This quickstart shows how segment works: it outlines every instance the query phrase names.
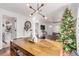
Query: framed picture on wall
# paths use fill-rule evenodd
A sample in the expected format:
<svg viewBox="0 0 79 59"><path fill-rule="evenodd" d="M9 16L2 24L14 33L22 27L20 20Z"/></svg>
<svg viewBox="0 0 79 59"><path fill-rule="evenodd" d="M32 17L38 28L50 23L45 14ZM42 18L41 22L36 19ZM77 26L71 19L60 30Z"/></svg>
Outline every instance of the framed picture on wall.
<svg viewBox="0 0 79 59"><path fill-rule="evenodd" d="M40 28L41 26L41 30L45 30L45 25L41 25Z"/></svg>

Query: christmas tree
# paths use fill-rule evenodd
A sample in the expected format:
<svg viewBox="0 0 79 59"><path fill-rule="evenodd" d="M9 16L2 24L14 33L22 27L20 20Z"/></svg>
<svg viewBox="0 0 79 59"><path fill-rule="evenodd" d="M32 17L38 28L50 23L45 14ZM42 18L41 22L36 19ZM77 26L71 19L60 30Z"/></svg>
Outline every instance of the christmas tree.
<svg viewBox="0 0 79 59"><path fill-rule="evenodd" d="M63 48L65 52L69 51L73 52L72 51L76 50L76 34L75 25L75 21L72 15L72 11L67 8L66 9L64 13L61 25L60 30L60 39L63 43Z"/></svg>

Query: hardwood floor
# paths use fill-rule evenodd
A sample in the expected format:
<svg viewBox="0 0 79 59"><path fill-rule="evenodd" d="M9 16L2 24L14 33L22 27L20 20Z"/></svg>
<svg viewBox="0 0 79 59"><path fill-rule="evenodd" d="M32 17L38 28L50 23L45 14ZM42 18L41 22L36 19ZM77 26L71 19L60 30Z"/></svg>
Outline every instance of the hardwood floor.
<svg viewBox="0 0 79 59"><path fill-rule="evenodd" d="M6 48L2 48L4 49L0 50L0 56L10 56L10 48L8 47Z"/></svg>

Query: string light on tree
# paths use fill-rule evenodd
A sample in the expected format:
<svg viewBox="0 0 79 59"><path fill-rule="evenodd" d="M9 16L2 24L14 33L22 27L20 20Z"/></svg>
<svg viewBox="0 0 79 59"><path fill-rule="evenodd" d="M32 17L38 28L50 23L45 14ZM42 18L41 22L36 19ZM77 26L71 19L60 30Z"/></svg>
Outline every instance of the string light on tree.
<svg viewBox="0 0 79 59"><path fill-rule="evenodd" d="M76 50L76 37L75 24L75 20L73 20L72 11L67 8L66 9L63 16L62 21L61 27L60 30L61 30L60 33L60 39L63 43L64 46L63 47L64 52L70 52Z"/></svg>

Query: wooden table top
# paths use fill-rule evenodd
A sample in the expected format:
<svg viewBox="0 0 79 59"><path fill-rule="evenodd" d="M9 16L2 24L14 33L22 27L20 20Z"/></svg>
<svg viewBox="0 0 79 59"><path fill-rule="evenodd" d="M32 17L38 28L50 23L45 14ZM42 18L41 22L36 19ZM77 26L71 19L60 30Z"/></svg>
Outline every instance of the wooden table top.
<svg viewBox="0 0 79 59"><path fill-rule="evenodd" d="M60 55L60 51L62 47L62 44L58 42L47 39L44 39L39 42L35 43L32 43L30 42L26 39L19 39L12 41L13 43L27 51L36 56L59 56Z"/></svg>

